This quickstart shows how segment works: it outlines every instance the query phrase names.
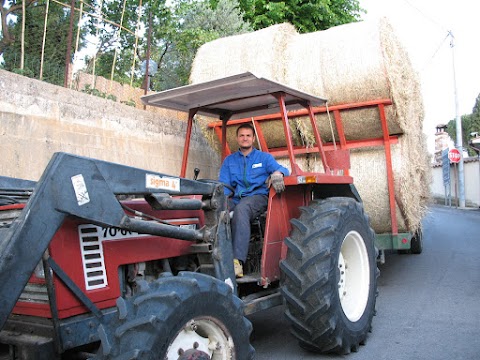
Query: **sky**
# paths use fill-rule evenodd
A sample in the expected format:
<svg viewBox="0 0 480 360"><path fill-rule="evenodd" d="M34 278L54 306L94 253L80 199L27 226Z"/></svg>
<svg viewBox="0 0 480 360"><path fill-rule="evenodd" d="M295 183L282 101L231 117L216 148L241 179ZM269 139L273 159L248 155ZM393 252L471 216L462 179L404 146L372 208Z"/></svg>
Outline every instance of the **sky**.
<svg viewBox="0 0 480 360"><path fill-rule="evenodd" d="M424 132L428 135L428 148L433 153L434 145L434 135L437 124L445 124L456 117L457 111L459 115L470 114L475 104L475 100L480 93L480 47L478 46L480 33L480 22L478 18L480 11L480 0L457 0L453 2L442 0L359 0L360 6L367 10L367 14L361 17L366 20L383 16L389 19L397 35L407 50L415 70L420 74L425 112ZM454 48L450 46L451 37L449 31L454 35ZM458 98L458 107L455 105Z"/></svg>

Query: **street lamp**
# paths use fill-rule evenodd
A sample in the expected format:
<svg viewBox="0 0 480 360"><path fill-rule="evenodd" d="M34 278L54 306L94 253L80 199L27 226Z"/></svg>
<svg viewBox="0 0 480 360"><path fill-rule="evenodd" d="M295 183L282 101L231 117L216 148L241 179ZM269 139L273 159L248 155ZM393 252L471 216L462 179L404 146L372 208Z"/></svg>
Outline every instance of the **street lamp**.
<svg viewBox="0 0 480 360"><path fill-rule="evenodd" d="M453 78L454 84L455 105L456 121L456 148L460 151L461 155L459 163L458 172L459 201L461 209L465 207L465 196L464 173L463 144L462 143L462 125L459 110L458 94L456 82L455 60L454 49L454 39L453 33L449 31L449 35L451 39L450 44L452 51Z"/></svg>

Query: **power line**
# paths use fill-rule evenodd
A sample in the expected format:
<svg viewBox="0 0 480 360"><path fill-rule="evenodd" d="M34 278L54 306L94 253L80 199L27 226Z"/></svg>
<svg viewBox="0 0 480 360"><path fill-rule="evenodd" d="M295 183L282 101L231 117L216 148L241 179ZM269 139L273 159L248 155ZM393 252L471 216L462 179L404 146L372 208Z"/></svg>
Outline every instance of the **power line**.
<svg viewBox="0 0 480 360"><path fill-rule="evenodd" d="M442 31L447 32L449 31L448 27L438 21L429 15L427 14L421 9L415 5L413 4L408 0L403 0L403 1L418 12L432 23L442 29Z"/></svg>
<svg viewBox="0 0 480 360"><path fill-rule="evenodd" d="M431 62L435 57L445 42L450 36L450 32L448 32L444 39L441 41L432 55L425 63L421 69L422 73Z"/></svg>
<svg viewBox="0 0 480 360"><path fill-rule="evenodd" d="M415 10L430 22L442 30L443 33L447 33L446 35L436 48L432 55L425 63L425 65L421 69L422 73L426 68L436 56L443 45L447 39L451 36L453 37L452 32L442 23L436 19L435 19L429 14L424 11L414 4L411 3L410 0L403 0L406 4Z"/></svg>

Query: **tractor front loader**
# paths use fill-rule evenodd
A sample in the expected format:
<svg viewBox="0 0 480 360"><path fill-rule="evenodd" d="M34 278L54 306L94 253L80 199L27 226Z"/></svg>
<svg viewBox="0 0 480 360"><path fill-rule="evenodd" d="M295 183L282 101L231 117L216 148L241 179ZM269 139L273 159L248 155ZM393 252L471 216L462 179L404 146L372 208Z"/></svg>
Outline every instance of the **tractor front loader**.
<svg viewBox="0 0 480 360"><path fill-rule="evenodd" d="M151 322L150 326L161 328L171 337L171 331L178 331L176 321L168 326L160 326L167 316L185 316L185 302L212 306L211 313L201 315L211 316L224 308L222 324L190 324L191 328L198 326L205 335L213 332L228 353L228 338L238 336L222 332L223 322L230 322L237 314L239 326L248 328L241 312L240 301L233 298L231 286L215 280L233 278L233 265L221 259L232 257L224 215L225 198L222 185L172 177L157 173L57 152L34 188L22 187L26 182L8 178L0 178L0 187L4 198L8 198L11 202L2 206L2 215L23 209L17 218L0 228L1 240L0 260L2 291L0 302L1 339L22 349L17 353L27 358L50 358L101 339L103 354L114 358L126 352L119 343L117 349L112 349L112 343L118 342L115 336L109 337L114 328L107 324L119 313L111 309L120 294L136 295L136 302L144 296L144 305L130 314L122 314L126 323L129 315L137 322L140 313L151 307L165 307L164 313L144 319ZM211 256L209 262L198 265L202 272L209 275L185 274L178 277L168 277L172 270L167 258L189 257L192 252L211 253L215 242L215 257ZM153 260L160 261L155 280L150 284L133 271L133 279L128 279L129 265ZM212 345L205 343L205 336L180 334L177 339L189 338L192 342L186 350L198 342L200 350ZM143 341L141 328L151 331L146 324L137 324L139 328L126 333L135 335L133 341ZM147 200L118 202L117 196L142 197ZM14 196L19 193L31 193L26 204ZM43 342L45 354L41 355L34 343ZM183 326L196 317L194 309L192 317L185 320ZM124 300L122 311L127 311L129 303ZM17 336L22 331L36 336ZM178 354L178 348L164 352ZM175 219L161 213L172 212ZM40 321L44 315L52 321ZM243 341L248 345L248 336L244 337ZM40 295L42 291L46 292L44 299ZM204 339L202 344L196 337Z"/></svg>
<svg viewBox="0 0 480 360"><path fill-rule="evenodd" d="M323 105L324 100L249 73L192 85L142 97L145 104L188 112L187 132L180 176L169 175L64 153L56 153L38 182L0 177L0 341L9 351L9 359L58 359L62 358L107 359L252 359L255 353L249 339L252 328L247 316L255 312L285 304L285 314L300 345L312 351L347 354L365 343L375 309L377 271L374 235L348 170L349 154L343 149L325 151L311 107ZM261 135L262 124L254 123L263 151L277 152L288 159L291 175L284 178L286 189L281 195L270 189L267 212L252 223L252 239L243 279L234 276L229 213L223 184L211 179L197 179L198 169L192 179L187 178L190 138L196 114L220 118L220 136L223 158L229 153L227 134L238 124L259 115L279 114L286 147L272 149ZM307 112L316 140L314 149L294 144L289 117L299 109ZM303 172L295 157L316 151L325 171L321 173Z"/></svg>

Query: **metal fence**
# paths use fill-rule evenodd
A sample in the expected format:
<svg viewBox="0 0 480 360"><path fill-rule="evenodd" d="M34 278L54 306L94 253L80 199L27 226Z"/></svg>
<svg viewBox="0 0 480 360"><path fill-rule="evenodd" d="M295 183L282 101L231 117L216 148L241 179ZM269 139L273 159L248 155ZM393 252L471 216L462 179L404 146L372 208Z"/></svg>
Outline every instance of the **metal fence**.
<svg viewBox="0 0 480 360"><path fill-rule="evenodd" d="M89 43L89 37L85 34L92 30L86 26L87 19L99 29L104 29L108 26L111 30L113 37L118 37L122 31L133 34L133 42L125 47L133 49L132 54L136 54L137 48L147 41L137 35L139 24L143 21L140 17L142 6L142 0L138 4L138 19L135 25L130 24L133 30L125 27L122 22L118 23L109 19L102 14L101 8L103 1L89 3L84 0L74 0L69 4L56 0L41 0L36 2L22 1L28 6L11 14L9 28L13 40L5 49L0 64L0 68L29 77L93 94L133 106L140 106L138 98L145 90L141 90L139 84L143 81L139 71L138 57L132 55L131 74L131 81L126 85L120 84L114 80L116 72L120 71L116 65L117 59L116 50L109 69L105 63L102 68L104 78L97 80L99 72L93 65L86 71L87 63L79 67L84 69L74 72L74 60L82 62L86 60L84 54L79 50L86 44L93 49L93 55L90 55L90 64L95 64L98 49L95 44ZM85 73L92 75L89 79L85 81ZM119 91L119 87L128 87L128 90ZM96 89L97 83L103 84L101 89ZM126 1L123 1L124 8L119 11L125 11ZM52 52L56 52L54 62ZM0 40L9 40L4 36ZM104 82L110 82L107 86ZM63 53L59 54L61 48Z"/></svg>

